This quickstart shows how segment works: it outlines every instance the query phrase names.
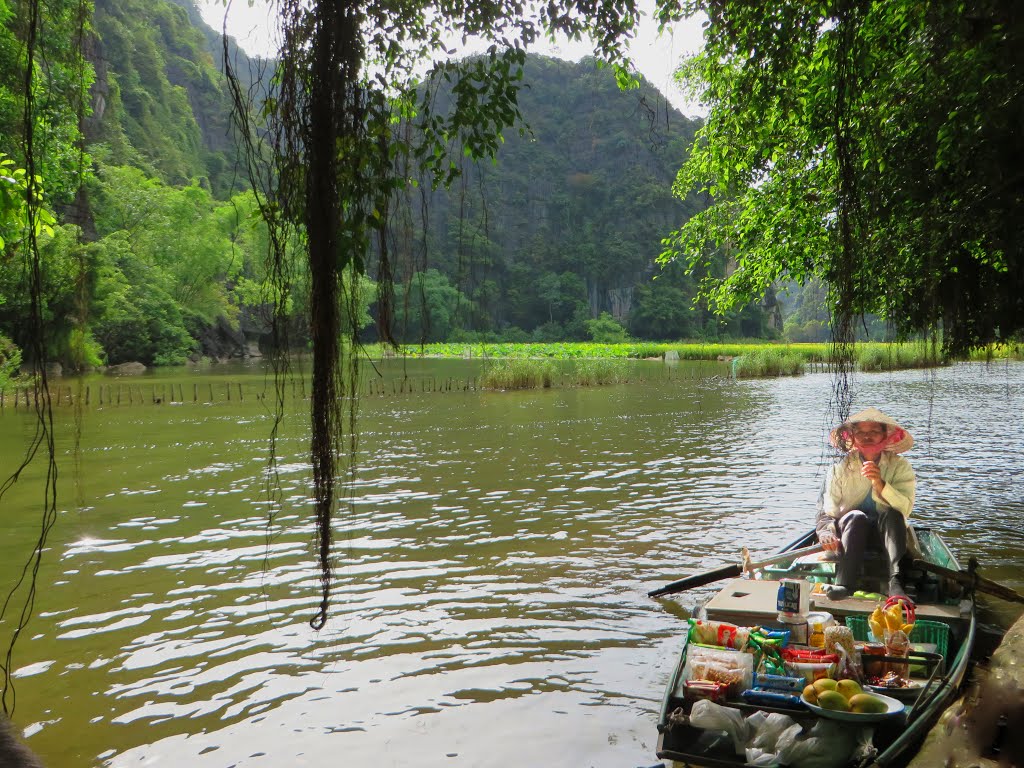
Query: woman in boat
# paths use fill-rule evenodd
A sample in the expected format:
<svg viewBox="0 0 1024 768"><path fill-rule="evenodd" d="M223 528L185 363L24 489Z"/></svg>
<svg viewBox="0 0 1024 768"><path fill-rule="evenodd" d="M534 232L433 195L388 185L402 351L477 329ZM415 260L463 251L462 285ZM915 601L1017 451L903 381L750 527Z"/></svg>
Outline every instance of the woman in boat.
<svg viewBox="0 0 1024 768"><path fill-rule="evenodd" d="M869 536L874 535L881 539L888 565L888 591L889 595L906 596L899 575L899 564L907 549L907 522L913 507L916 483L915 474L909 462L899 454L913 446L912 436L893 419L876 408L869 408L854 415L830 432L830 441L847 456L828 470L819 500L816 527L819 540L836 561L836 581L827 592L830 599L843 599L857 589Z"/></svg>

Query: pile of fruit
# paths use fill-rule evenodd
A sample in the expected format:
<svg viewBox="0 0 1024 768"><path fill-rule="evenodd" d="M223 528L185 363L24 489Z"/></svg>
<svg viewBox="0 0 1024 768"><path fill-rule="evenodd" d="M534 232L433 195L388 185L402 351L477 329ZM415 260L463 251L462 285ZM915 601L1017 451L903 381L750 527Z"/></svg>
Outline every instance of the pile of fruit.
<svg viewBox="0 0 1024 768"><path fill-rule="evenodd" d="M803 693L804 700L823 709L864 714L880 714L888 711L888 704L882 699L870 693L865 693L857 682L851 679L834 680L829 678L820 678L804 688Z"/></svg>
<svg viewBox="0 0 1024 768"><path fill-rule="evenodd" d="M879 604L869 616L868 621L871 632L877 640L882 641L894 632L901 631L909 637L914 628L910 615L905 616L903 603L897 600L891 605L885 608Z"/></svg>

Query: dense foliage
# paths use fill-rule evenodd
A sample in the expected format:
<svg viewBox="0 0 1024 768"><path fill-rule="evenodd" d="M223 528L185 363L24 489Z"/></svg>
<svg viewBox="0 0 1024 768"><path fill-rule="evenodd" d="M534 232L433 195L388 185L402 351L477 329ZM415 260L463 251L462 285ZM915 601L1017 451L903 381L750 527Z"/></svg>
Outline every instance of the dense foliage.
<svg viewBox="0 0 1024 768"><path fill-rule="evenodd" d="M1024 326L1024 265L1021 206L1024 201L1020 132L1024 117L1024 11L1015 0L777 2L767 5L697 1L686 6L710 14L705 51L687 64L684 74L712 107L695 149L678 180L680 195L703 189L716 203L684 225L674 238L669 256L681 255L693 266L728 258L734 265L725 279L711 279L703 289L719 307L750 300L779 281L823 278L832 289L829 304L835 317L877 312L904 334L939 331L945 348L958 352L1017 334Z"/></svg>

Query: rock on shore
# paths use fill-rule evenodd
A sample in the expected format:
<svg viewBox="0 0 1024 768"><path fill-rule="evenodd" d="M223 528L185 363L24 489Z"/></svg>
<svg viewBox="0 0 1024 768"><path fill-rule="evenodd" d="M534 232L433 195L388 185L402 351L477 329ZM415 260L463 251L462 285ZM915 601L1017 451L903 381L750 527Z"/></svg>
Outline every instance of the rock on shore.
<svg viewBox="0 0 1024 768"><path fill-rule="evenodd" d="M975 678L967 693L943 713L908 768L1011 768L1024 766L1024 617L1022 615L1008 631L986 667L976 669Z"/></svg>

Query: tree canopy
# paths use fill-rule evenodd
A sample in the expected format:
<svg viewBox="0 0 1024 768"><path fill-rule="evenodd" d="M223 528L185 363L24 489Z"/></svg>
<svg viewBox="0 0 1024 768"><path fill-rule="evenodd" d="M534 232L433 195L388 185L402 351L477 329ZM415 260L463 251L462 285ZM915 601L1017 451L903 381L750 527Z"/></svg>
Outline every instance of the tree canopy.
<svg viewBox="0 0 1024 768"><path fill-rule="evenodd" d="M1021 208L1024 197L1024 174L1019 137L1024 118L1024 8L1012 0L784 1L763 6L740 2L693 2L683 10L708 13L705 50L685 64L681 75L710 106L709 116L676 183L680 195L699 189L714 198L714 204L681 227L670 241L665 259L681 257L693 267L724 255L735 264L727 278L708 278L702 290L723 308L759 295L778 281L823 278L831 287L830 303L837 320L872 312L883 316L904 335L936 332L947 352L956 353L1012 337L1024 328L1024 268Z"/></svg>

